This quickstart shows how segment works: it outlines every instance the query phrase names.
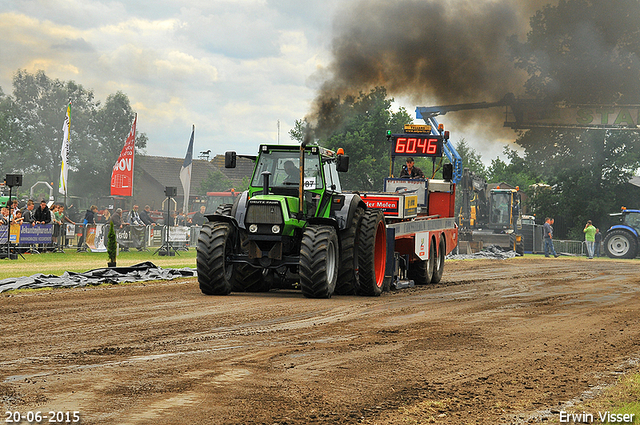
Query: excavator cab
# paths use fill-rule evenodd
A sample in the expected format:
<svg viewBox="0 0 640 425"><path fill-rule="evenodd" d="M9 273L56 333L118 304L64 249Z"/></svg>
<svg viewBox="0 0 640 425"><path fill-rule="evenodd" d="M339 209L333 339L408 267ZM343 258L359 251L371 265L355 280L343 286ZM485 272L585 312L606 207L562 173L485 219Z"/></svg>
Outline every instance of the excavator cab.
<svg viewBox="0 0 640 425"><path fill-rule="evenodd" d="M517 223L520 213L520 195L517 189L501 189L497 188L490 191L489 210L490 210L488 227L494 230L501 231L512 229L516 230Z"/></svg>

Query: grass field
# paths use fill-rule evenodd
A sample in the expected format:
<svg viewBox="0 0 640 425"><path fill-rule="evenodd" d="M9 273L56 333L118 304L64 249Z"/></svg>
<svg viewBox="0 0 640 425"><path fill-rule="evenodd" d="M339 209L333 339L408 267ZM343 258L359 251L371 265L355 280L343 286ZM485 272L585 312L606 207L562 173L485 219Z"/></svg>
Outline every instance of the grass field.
<svg viewBox="0 0 640 425"><path fill-rule="evenodd" d="M65 271L82 272L107 266L107 253L78 252L74 249L69 249L62 253L22 254L24 258L18 256L18 260L0 259L0 279L13 277L30 276L38 273L60 275ZM158 256L153 249L147 252L139 252L134 250L130 252L120 252L117 258L117 266L128 266L149 261L162 268L171 268L196 267L196 250L192 249L188 252L180 251L174 256Z"/></svg>

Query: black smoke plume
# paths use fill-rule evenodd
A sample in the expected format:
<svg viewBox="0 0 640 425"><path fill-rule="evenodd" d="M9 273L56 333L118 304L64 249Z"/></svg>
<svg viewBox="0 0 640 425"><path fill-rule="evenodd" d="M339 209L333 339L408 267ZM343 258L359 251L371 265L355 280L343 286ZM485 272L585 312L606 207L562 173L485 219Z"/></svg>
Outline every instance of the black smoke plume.
<svg viewBox="0 0 640 425"><path fill-rule="evenodd" d="M510 56L507 39L514 35L524 37L529 28L529 17L546 2L539 0L503 0L499 1L457 0L403 0L399 1L379 0L362 0L347 6L335 19L332 46L333 61L326 71L330 77L323 84L307 119L311 122L332 122L323 118L332 113L336 100L366 92L377 86L384 86L392 97L398 96L414 102L418 106L425 106L499 100L508 92L520 93L527 74L516 69Z"/></svg>

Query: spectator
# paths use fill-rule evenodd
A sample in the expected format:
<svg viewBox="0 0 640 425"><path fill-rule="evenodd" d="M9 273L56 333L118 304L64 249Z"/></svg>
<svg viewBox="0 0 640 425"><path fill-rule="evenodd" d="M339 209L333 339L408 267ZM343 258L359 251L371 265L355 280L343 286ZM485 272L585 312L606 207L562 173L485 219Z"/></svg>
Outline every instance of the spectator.
<svg viewBox="0 0 640 425"><path fill-rule="evenodd" d="M588 259L593 259L594 254L595 236L596 232L596 228L592 225L592 221L588 220L583 231L585 235L585 240L587 249L587 253Z"/></svg>
<svg viewBox="0 0 640 425"><path fill-rule="evenodd" d="M596 228L595 240L594 251L595 256L600 257L600 253L602 240L602 234L599 230L599 228Z"/></svg>
<svg viewBox="0 0 640 425"><path fill-rule="evenodd" d="M182 209L180 209L177 213L177 215L174 211L175 216L174 217L174 225L177 226L186 226L187 224L187 219Z"/></svg>
<svg viewBox="0 0 640 425"><path fill-rule="evenodd" d="M96 215L98 211L98 207L94 205L93 205L86 211L83 223L84 226L88 225L92 225L96 224Z"/></svg>
<svg viewBox="0 0 640 425"><path fill-rule="evenodd" d="M6 207L2 207L0 211L0 224L3 225L7 225L11 222L11 217L9 213L9 208Z"/></svg>
<svg viewBox="0 0 640 425"><path fill-rule="evenodd" d="M17 210L13 216L13 218L11 222L11 224L15 224L19 225L23 224L24 217L23 219L22 214L23 213L19 210Z"/></svg>
<svg viewBox="0 0 640 425"><path fill-rule="evenodd" d="M34 214L35 224L48 224L52 223L52 219L51 212L47 206L47 202L43 199L41 202L39 207L35 210Z"/></svg>
<svg viewBox="0 0 640 425"><path fill-rule="evenodd" d="M156 224L150 215L150 207L149 205L145 205L144 210L140 213L140 217L142 221L145 225L156 225Z"/></svg>
<svg viewBox="0 0 640 425"><path fill-rule="evenodd" d="M59 211L59 205L53 204L51 208L52 222L54 226L53 235L54 241L57 241L59 247L60 245L60 238L62 231L62 224L61 217Z"/></svg>
<svg viewBox="0 0 640 425"><path fill-rule="evenodd" d="M546 216L545 221L543 226L544 240L544 251L545 257L550 257L551 252L556 258L560 256L557 254L553 245L553 229L551 225L552 219Z"/></svg>
<svg viewBox="0 0 640 425"><path fill-rule="evenodd" d="M114 225L114 229L121 229L123 226L122 214L122 210L121 208L117 208L114 213L111 217L110 220Z"/></svg>
<svg viewBox="0 0 640 425"><path fill-rule="evenodd" d="M35 205L33 200L29 199L27 202L27 205L23 212L23 222L27 224L29 224L33 226L35 224L34 209Z"/></svg>
<svg viewBox="0 0 640 425"><path fill-rule="evenodd" d="M207 223L207 219L205 216L206 206L202 204L199 211L195 213L194 214L191 220L192 220L192 224L198 226L203 226L206 221Z"/></svg>
<svg viewBox="0 0 640 425"><path fill-rule="evenodd" d="M127 220L129 224L136 226L146 225L145 224L141 218L140 215L139 210L138 212L139 206L137 205L133 205L133 209L132 210L129 214L128 220Z"/></svg>
<svg viewBox="0 0 640 425"><path fill-rule="evenodd" d="M67 223L74 225L76 225L76 223L69 218L66 214L65 212L65 208L64 204L60 204L58 208L58 213L59 219L63 226L62 225L61 232L61 238L64 246L67 246L67 241L65 228L64 224Z"/></svg>
<svg viewBox="0 0 640 425"><path fill-rule="evenodd" d="M102 214L103 219L106 224L108 224L110 221L111 215L109 210L107 209L105 209Z"/></svg>
<svg viewBox="0 0 640 425"><path fill-rule="evenodd" d="M98 207L96 205L92 205L85 213L83 221L83 231L82 235L78 241L78 251L86 251L86 247L84 244L86 229L86 225L95 225L96 215L98 211Z"/></svg>
<svg viewBox="0 0 640 425"><path fill-rule="evenodd" d="M12 216L15 215L16 212L19 211L18 204L18 202L15 198L12 202L10 213Z"/></svg>
<svg viewBox="0 0 640 425"><path fill-rule="evenodd" d="M424 174L420 168L414 166L414 160L411 156L406 159L406 165L404 165L400 174L400 178L409 178L411 179L416 178L420 178L424 179L425 178Z"/></svg>

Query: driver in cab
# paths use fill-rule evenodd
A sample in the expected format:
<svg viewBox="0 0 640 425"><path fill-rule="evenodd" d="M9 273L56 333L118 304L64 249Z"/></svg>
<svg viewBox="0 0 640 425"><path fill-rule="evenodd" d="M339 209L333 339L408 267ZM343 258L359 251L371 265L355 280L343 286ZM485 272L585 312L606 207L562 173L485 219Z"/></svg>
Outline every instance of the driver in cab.
<svg viewBox="0 0 640 425"><path fill-rule="evenodd" d="M414 166L414 160L411 156L406 159L406 165L402 167L402 170L400 174L400 178L419 179L417 178L423 179L425 178L424 174L420 168Z"/></svg>
<svg viewBox="0 0 640 425"><path fill-rule="evenodd" d="M284 169L287 175L283 183L288 184L298 184L300 176L300 170L292 161L288 160L284 164Z"/></svg>

